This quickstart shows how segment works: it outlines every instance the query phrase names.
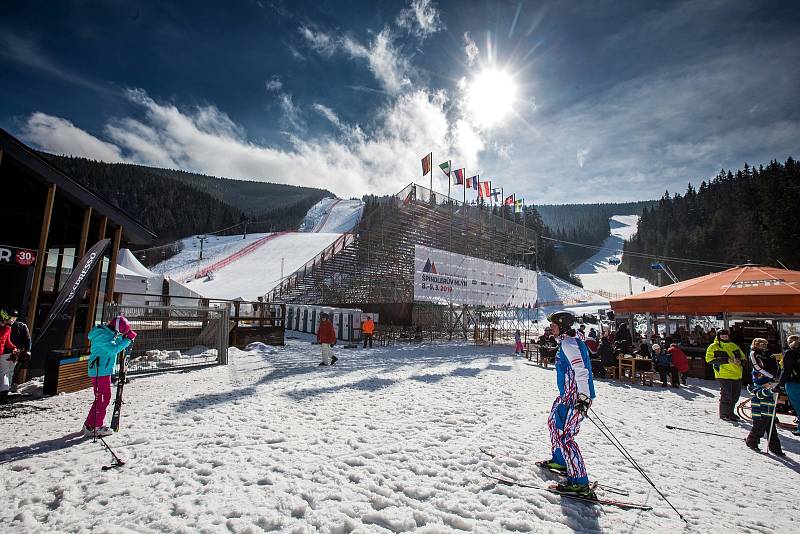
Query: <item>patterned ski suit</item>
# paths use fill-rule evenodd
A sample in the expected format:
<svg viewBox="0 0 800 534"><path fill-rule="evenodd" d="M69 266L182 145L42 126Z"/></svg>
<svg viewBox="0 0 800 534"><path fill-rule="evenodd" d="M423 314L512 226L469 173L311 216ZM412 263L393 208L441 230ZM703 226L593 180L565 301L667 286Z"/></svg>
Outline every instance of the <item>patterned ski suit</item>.
<svg viewBox="0 0 800 534"><path fill-rule="evenodd" d="M589 352L584 342L574 336L564 335L560 341L555 363L559 395L554 401L548 421L552 450L552 457L554 461L567 467L568 481L572 483L587 484L589 480L580 450L574 440L580 429L580 424L583 418L574 407L579 392L594 400L595 394Z"/></svg>

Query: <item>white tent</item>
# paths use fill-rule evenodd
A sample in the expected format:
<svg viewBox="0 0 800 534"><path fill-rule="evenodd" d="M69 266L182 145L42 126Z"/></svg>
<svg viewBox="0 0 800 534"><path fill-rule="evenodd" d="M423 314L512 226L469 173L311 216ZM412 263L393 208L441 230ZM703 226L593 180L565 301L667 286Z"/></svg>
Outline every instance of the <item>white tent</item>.
<svg viewBox="0 0 800 534"><path fill-rule="evenodd" d="M165 276L154 273L145 267L134 255L129 249L120 249L118 256L117 269L115 280L115 293L121 293L120 304L132 306L144 306L148 304L159 304L164 291ZM178 306L196 306L201 295L172 279L166 278L167 286L171 304Z"/></svg>

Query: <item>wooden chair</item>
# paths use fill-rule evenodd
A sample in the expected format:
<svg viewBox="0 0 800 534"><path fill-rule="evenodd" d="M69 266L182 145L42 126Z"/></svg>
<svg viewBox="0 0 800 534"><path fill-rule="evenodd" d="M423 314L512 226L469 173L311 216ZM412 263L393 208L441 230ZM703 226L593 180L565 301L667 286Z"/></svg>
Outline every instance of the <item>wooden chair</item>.
<svg viewBox="0 0 800 534"><path fill-rule="evenodd" d="M617 379L618 370L618 366L611 366L609 367L605 367L606 375L607 378Z"/></svg>

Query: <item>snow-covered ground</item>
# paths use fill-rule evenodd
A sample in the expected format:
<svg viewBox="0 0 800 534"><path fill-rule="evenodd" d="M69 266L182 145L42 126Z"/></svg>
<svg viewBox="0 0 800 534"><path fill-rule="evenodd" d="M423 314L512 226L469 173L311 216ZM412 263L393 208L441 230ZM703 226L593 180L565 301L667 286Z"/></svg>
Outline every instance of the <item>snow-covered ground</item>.
<svg viewBox="0 0 800 534"><path fill-rule="evenodd" d="M293 232L276 236L248 254L214 272L212 278L204 277L188 281L185 285L193 291L210 298L233 299L240 297L246 300L255 300L258 296L262 296L277 286L281 278L281 263L283 259L283 273L285 277L298 269L341 236L337 233L311 233Z"/></svg>
<svg viewBox="0 0 800 534"><path fill-rule="evenodd" d="M645 279L630 276L618 270L619 264L612 264L608 262L609 258L621 259L624 241L628 240L636 233L639 216L635 215L617 215L610 218L611 232L602 245L602 249L579 266L575 272L585 288L591 291L598 291L607 296L618 298L633 294L637 294L656 287Z"/></svg>
<svg viewBox="0 0 800 534"><path fill-rule="evenodd" d="M330 198L325 198L313 206L309 211L298 229L302 232L337 233L350 232L358 223L364 210L364 203L359 200L346 200Z"/></svg>
<svg viewBox="0 0 800 534"><path fill-rule="evenodd" d="M128 463L118 470L100 471L111 459L101 445L77 435L92 397L88 390L15 405L17 416L3 419L0 435L0 522L7 532L210 532L358 533L648 532L793 532L797 525L796 498L800 441L785 432L780 435L789 459L782 461L747 450L743 441L665 429L666 423L743 438L748 427L718 421L716 384L695 380L682 390L624 385L615 381L598 381L594 409L689 522L688 528L587 420L578 437L592 479L630 490L629 500L651 504L653 511L628 511L584 505L535 489L500 485L480 474L487 468L545 486L548 478L529 464L549 454L546 420L556 389L554 372L509 355L510 348L452 344L381 347L369 351L336 349L340 361L331 368L318 368L318 347L292 340L286 348L258 346L249 351L231 350L230 365L178 373L134 377L127 386L121 432L106 440ZM511 449L512 456L493 461L479 453L480 445Z"/></svg>
<svg viewBox="0 0 800 534"><path fill-rule="evenodd" d="M200 245L200 240L193 236L181 240L183 250L174 256L152 267L151 271L157 274L165 275L182 282L193 278L194 274L220 260L235 253L256 241L268 235L268 233L248 234L245 239L242 235L221 236L209 235L203 246L203 259L199 261Z"/></svg>

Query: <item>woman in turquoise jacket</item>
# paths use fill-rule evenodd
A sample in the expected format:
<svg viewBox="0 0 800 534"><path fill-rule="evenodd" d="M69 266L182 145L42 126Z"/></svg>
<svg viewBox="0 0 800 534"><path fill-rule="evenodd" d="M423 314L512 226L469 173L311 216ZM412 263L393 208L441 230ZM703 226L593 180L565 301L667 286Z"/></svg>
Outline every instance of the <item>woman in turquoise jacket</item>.
<svg viewBox="0 0 800 534"><path fill-rule="evenodd" d="M103 424L111 396L111 379L117 360L117 355L131 345L137 334L132 330L128 321L124 317L120 316L105 324L96 326L89 332L88 337L91 344L91 351L88 362L88 374L91 378L94 394L94 399L83 427L84 436L106 436L111 434L111 430Z"/></svg>

